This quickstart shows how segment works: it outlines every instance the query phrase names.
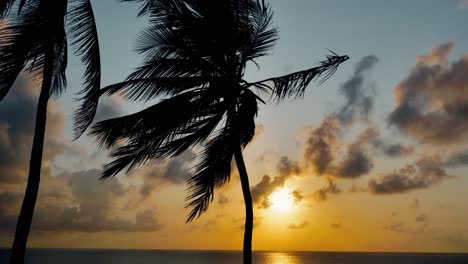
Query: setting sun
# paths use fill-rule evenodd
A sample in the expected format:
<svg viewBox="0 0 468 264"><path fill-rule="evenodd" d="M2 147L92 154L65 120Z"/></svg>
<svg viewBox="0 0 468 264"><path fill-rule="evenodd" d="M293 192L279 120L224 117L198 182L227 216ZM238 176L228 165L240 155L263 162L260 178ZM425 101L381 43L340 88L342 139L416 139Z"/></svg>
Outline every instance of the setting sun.
<svg viewBox="0 0 468 264"><path fill-rule="evenodd" d="M293 207L294 203L294 199L289 190L284 188L279 190L278 190L271 194L269 198L269 200L271 204L271 208L276 211L282 211L282 212L286 211L290 211Z"/></svg>

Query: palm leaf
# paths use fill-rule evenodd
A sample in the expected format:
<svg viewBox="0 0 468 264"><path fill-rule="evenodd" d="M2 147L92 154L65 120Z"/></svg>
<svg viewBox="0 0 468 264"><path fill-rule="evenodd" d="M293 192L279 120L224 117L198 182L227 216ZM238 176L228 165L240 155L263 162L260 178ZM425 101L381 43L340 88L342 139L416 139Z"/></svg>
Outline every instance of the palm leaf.
<svg viewBox="0 0 468 264"><path fill-rule="evenodd" d="M215 188L221 187L229 181L231 170L231 162L233 158L233 150L232 145L233 136L228 129L222 129L207 145L207 146L200 156L201 156L199 163L195 167L195 173L188 181L188 191L189 193L186 198L186 207L192 208L187 218L187 222L192 221L206 211L213 200Z"/></svg>
<svg viewBox="0 0 468 264"><path fill-rule="evenodd" d="M70 21L70 32L73 40L72 45L75 46L77 55L81 57L82 62L86 68L84 75L84 89L80 93L84 96L80 99L82 102L79 108L75 113L75 138L80 137L92 122L96 112L100 94L101 74L100 52L95 18L90 0L77 0L69 13Z"/></svg>
<svg viewBox="0 0 468 264"><path fill-rule="evenodd" d="M294 98L303 97L305 91L310 82L314 80L320 79L320 83L322 83L328 79L337 69L340 64L349 59L349 57L347 56L329 55L327 59L319 63L319 66L279 77L271 78L247 85L248 87L252 86L260 88L264 88L264 85L268 86L272 91L274 97L279 101L290 97Z"/></svg>

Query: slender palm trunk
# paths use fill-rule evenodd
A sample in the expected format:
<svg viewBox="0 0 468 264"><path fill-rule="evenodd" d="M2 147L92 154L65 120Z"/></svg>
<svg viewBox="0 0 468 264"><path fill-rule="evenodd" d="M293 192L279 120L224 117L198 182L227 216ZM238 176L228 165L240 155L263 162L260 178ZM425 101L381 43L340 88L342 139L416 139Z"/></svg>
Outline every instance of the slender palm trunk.
<svg viewBox="0 0 468 264"><path fill-rule="evenodd" d="M246 213L245 226L244 230L243 253L243 264L252 264L252 244L253 222L253 207L248 176L245 164L243 158L242 151L240 146L238 146L234 154L237 166L240 176L245 205Z"/></svg>
<svg viewBox="0 0 468 264"><path fill-rule="evenodd" d="M43 149L46 121L47 108L53 76L53 49L51 49L46 53L43 74L43 80L37 108L35 130L30 159L30 165L27 185L24 198L16 227L16 230L11 254L10 263L13 264L23 264L27 242L39 189L41 168Z"/></svg>

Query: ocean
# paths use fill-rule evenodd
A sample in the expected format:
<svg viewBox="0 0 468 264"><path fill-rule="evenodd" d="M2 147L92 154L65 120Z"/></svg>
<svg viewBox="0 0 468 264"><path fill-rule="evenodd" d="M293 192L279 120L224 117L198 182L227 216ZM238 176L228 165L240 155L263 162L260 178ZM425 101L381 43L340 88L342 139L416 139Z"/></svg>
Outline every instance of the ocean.
<svg viewBox="0 0 468 264"><path fill-rule="evenodd" d="M31 264L144 264L155 264L159 263L170 264L237 264L242 263L242 253L235 251L187 251L165 250L104 250L48 249L30 249L27 254L26 263ZM435 254L393 253L357 253L335 252L254 252L253 257L253 263L258 264L452 264L468 264L468 254ZM0 249L0 263L8 263L9 250L5 249Z"/></svg>

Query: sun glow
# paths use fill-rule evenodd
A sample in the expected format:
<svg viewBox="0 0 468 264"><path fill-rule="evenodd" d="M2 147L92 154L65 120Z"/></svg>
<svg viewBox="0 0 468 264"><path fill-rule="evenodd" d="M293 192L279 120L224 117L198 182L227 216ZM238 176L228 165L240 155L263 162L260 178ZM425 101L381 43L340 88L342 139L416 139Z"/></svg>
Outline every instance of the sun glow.
<svg viewBox="0 0 468 264"><path fill-rule="evenodd" d="M269 200L271 204L271 209L277 211L286 212L284 211L289 211L293 208L294 202L294 198L291 194L291 192L287 189L283 188L274 192L269 196Z"/></svg>

